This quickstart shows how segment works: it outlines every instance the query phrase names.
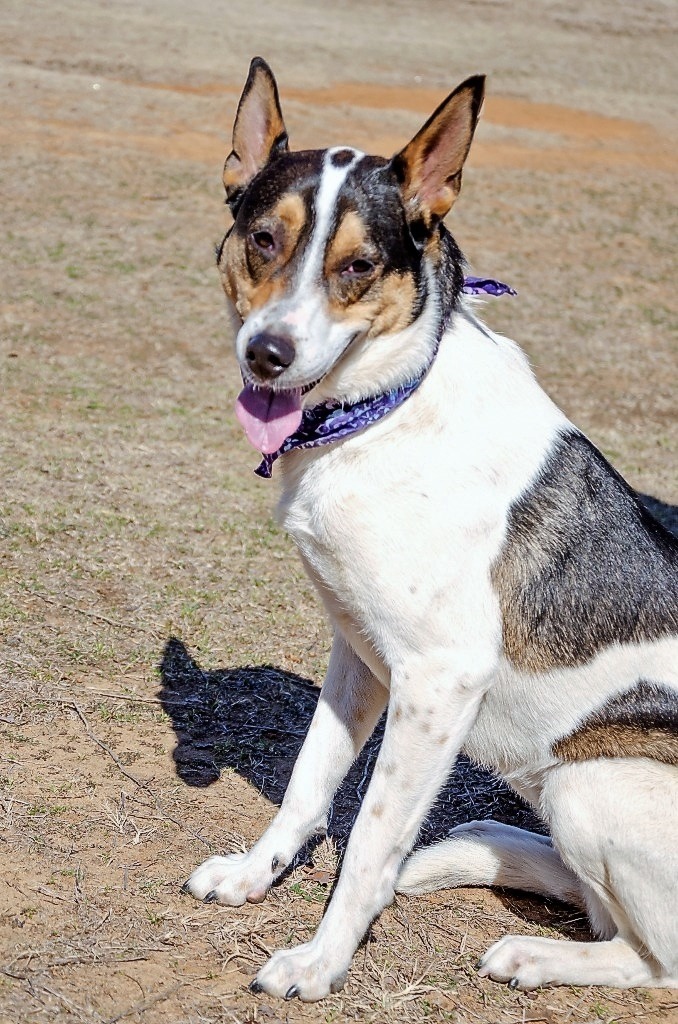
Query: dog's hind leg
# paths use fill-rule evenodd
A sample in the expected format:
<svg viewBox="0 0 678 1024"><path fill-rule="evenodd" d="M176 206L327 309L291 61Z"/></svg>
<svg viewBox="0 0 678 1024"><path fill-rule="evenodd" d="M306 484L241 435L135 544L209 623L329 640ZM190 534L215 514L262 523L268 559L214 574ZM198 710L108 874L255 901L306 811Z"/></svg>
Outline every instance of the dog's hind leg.
<svg viewBox="0 0 678 1024"><path fill-rule="evenodd" d="M620 937L604 942L571 942L540 937L506 936L493 945L480 961L480 976L488 976L497 981L508 982L510 987L524 990L553 985L575 985L579 986L602 985L621 989L639 987L678 987L678 978L668 976L652 958L647 958Z"/></svg>
<svg viewBox="0 0 678 1024"><path fill-rule="evenodd" d="M449 839L418 851L411 855L402 867L396 883L396 891L407 895L460 886L493 886L517 889L540 894L585 907L581 886L575 874L564 865L559 855L547 837L492 820L466 823L453 829Z"/></svg>
<svg viewBox="0 0 678 1024"><path fill-rule="evenodd" d="M388 692L376 679L341 636L337 634L334 641L327 674L309 730L300 752L279 812L258 842L246 853L211 857L196 869L185 884L184 890L199 899L233 906L262 901L275 878L282 873L308 838L325 828L328 809L335 791L373 729L387 701Z"/></svg>
<svg viewBox="0 0 678 1024"><path fill-rule="evenodd" d="M558 984L663 987L678 987L678 898L675 891L678 874L678 769L646 759L616 758L564 764L550 772L542 791L542 810L549 823L553 841L564 861L578 876L594 928L603 919L611 922L614 939L596 944L507 936L495 944L481 960L481 973L523 989Z"/></svg>

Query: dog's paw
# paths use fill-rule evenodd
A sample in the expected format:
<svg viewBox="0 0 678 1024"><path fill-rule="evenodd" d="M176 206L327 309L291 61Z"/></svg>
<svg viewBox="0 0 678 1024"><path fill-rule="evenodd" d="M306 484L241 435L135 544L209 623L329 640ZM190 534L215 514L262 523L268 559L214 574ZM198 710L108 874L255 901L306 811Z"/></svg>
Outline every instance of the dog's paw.
<svg viewBox="0 0 678 1024"><path fill-rule="evenodd" d="M182 887L182 891L186 892L198 899L228 906L241 906L246 902L257 903L263 900L273 880L273 870L263 870L252 863L251 853L241 853L225 856L212 856L197 868Z"/></svg>
<svg viewBox="0 0 678 1024"><path fill-rule="evenodd" d="M557 979L557 965L554 961L554 942L537 937L505 936L489 948L478 964L480 977L489 977L495 981L508 983L510 989L527 990L560 983Z"/></svg>
<svg viewBox="0 0 678 1024"><path fill-rule="evenodd" d="M345 983L348 967L340 964L324 953L312 941L289 950L277 951L261 969L251 987L254 992L265 992L270 995L288 999L297 998L305 1002L317 1001L332 993L340 991Z"/></svg>

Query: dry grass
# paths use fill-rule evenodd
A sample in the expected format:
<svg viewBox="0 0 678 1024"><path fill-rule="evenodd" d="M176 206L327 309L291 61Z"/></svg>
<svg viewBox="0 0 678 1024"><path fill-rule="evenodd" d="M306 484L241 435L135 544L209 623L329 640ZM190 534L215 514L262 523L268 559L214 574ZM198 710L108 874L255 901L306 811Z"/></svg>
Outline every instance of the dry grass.
<svg viewBox="0 0 678 1024"><path fill-rule="evenodd" d="M509 894L464 891L396 901L375 924L357 956L345 991L312 1008L253 997L245 987L270 950L308 938L317 923L379 742L376 736L335 800L329 840L307 850L264 905L231 910L194 904L177 887L208 851L238 848L255 840L279 801L315 702L329 642L322 614L287 540L270 522L271 488L252 476L253 460L229 412L238 383L210 249L223 229L219 169L237 87L252 52L266 53L298 96L288 106L290 126L300 144L408 137L421 115L380 103L319 105L303 89L349 79L387 87L452 85L468 71L495 68L494 92L582 106L604 115L651 119L663 132L573 142L551 131L489 123L484 127L455 220L456 235L478 270L512 281L520 299L488 308L488 317L525 344L550 391L642 490L676 503L672 256L673 183L665 169L669 73L667 7L649 0L622 19L617 5L598 0L582 22L558 4L535 23L529 5L457 4L458 32L438 39L439 4L374 6L331 11L301 0L255 10L233 0L226 43L215 39L214 8L204 0L136 8L68 2L8 5L4 20L3 223L0 365L4 419L0 538L0 1023L62 1021L202 1024L291 1021L453 1021L459 1023L678 1021L676 994L567 989L519 995L477 978L473 963L492 940L508 930L570 936L585 934L585 924L573 910ZM486 774L462 763L422 831L422 842L475 815L529 822L528 810ZM634 61L636 87L626 87L628 60Z"/></svg>

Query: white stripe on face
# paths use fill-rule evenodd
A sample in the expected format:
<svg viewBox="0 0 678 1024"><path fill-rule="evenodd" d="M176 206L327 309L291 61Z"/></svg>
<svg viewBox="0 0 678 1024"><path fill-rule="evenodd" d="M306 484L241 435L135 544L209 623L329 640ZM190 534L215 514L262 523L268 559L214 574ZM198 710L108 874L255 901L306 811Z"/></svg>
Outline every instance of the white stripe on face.
<svg viewBox="0 0 678 1024"><path fill-rule="evenodd" d="M298 295L314 283L322 274L324 255L330 229L332 225L337 199L342 186L349 172L363 157L365 153L345 147L336 147L327 151L325 157L319 185L314 204L315 224L305 256L303 269L295 290ZM348 148L354 155L351 161L338 167L332 163L332 155L337 152L345 152Z"/></svg>

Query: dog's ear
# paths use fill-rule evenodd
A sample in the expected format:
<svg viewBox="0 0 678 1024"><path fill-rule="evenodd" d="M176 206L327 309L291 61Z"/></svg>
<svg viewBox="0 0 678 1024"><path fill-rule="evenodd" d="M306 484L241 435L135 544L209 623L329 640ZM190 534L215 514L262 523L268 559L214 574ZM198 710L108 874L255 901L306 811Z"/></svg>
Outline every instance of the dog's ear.
<svg viewBox="0 0 678 1024"><path fill-rule="evenodd" d="M255 57L251 62L247 79L239 103L233 130L232 151L227 158L224 167L223 178L227 202L232 208L236 207L243 192L257 173L265 166L274 154L285 151L288 147L288 138L281 112L276 81L267 63L261 57Z"/></svg>
<svg viewBox="0 0 678 1024"><path fill-rule="evenodd" d="M471 143L484 97L484 76L474 76L465 81L447 97L408 145L392 159L391 165L400 183L406 212L410 222L419 221L428 231L449 212L460 190L462 171Z"/></svg>

